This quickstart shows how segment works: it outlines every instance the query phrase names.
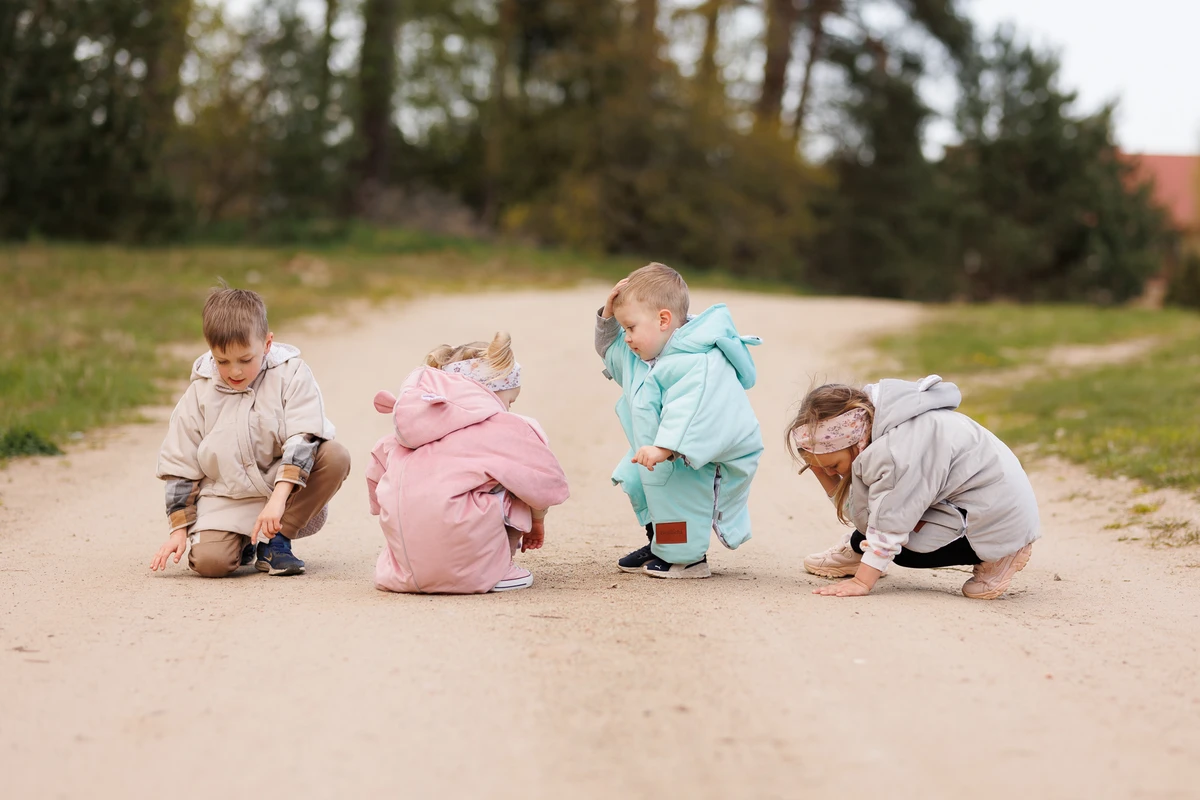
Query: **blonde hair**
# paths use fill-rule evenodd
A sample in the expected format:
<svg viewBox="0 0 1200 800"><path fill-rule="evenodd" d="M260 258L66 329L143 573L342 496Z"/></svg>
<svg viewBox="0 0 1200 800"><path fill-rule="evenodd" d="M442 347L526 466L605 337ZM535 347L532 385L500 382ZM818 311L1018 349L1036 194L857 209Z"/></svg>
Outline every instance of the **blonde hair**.
<svg viewBox="0 0 1200 800"><path fill-rule="evenodd" d="M265 340L269 332L266 304L261 296L253 291L224 286L210 291L203 310L203 335L211 349L224 351L231 345L249 346L252 339Z"/></svg>
<svg viewBox="0 0 1200 800"><path fill-rule="evenodd" d="M675 270L663 264L655 262L633 271L628 277L626 284L614 301L614 308L620 306L626 301L639 302L653 307L655 311L665 309L671 311L681 325L686 319L690 302L689 290L682 276Z"/></svg>
<svg viewBox="0 0 1200 800"><path fill-rule="evenodd" d="M511 346L511 336L505 332L497 332L490 344L480 341L453 347L449 345L440 345L428 353L425 358L425 365L434 368L439 369L453 363L481 358L485 366L480 376L486 380L510 374L516 362Z"/></svg>
<svg viewBox="0 0 1200 800"><path fill-rule="evenodd" d="M794 461L802 465L801 474L810 466L803 456L804 451L799 448L793 437L793 432L807 425L810 431L819 423L838 416L854 409L862 409L867 413L867 434L868 439L873 425L875 409L868 395L863 390L843 384L826 384L810 390L803 400L797 413L785 432L785 448ZM839 522L848 524L846 513L847 500L851 483L850 478L843 478L832 496Z"/></svg>

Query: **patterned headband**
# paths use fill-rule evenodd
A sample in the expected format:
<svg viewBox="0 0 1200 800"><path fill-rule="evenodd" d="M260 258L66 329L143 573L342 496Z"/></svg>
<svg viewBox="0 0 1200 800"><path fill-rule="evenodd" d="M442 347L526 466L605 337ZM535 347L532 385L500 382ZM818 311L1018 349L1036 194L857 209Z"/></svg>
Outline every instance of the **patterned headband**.
<svg viewBox="0 0 1200 800"><path fill-rule="evenodd" d="M479 383L494 392L517 388L521 386L521 367L519 363L514 363L512 370L506 374L499 375L493 374L484 359L478 358L450 363L441 368L444 372L463 375Z"/></svg>
<svg viewBox="0 0 1200 800"><path fill-rule="evenodd" d="M861 408L855 408L838 416L816 423L815 426L802 425L792 431L792 438L797 447L804 451L820 455L837 452L857 445L859 453L866 447L867 411Z"/></svg>

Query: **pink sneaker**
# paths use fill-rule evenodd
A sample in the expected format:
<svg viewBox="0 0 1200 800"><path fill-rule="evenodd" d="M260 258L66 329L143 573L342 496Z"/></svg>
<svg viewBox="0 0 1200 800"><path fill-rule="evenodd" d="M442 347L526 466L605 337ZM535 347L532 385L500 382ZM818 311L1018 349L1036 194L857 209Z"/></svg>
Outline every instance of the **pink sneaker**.
<svg viewBox="0 0 1200 800"><path fill-rule="evenodd" d="M854 551L850 545L850 536L844 536L840 543L823 552L812 554L804 558L803 564L806 571L815 575L828 578L837 578L851 576L855 574L862 558L861 554Z"/></svg>
<svg viewBox="0 0 1200 800"><path fill-rule="evenodd" d="M533 575L527 570L512 564L509 570L503 578L488 592L497 592L522 589L532 586L533 582Z"/></svg>
<svg viewBox="0 0 1200 800"><path fill-rule="evenodd" d="M985 600L996 599L1007 591L1014 576L1026 566L1030 559L1033 544L1029 544L1013 554L998 560L975 565L972 579L968 580L962 587L962 594L968 598Z"/></svg>

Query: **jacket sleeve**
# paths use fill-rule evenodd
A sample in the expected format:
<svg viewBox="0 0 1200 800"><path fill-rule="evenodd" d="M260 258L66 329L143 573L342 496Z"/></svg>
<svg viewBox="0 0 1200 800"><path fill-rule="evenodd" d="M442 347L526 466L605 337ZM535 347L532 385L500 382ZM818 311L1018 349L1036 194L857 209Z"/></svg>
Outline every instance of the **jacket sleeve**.
<svg viewBox="0 0 1200 800"><path fill-rule="evenodd" d="M385 436L378 441L371 454L371 459L367 467L366 476L370 513L376 516L380 514L380 507L377 496L377 486L386 471L390 454L397 443L393 436Z"/></svg>
<svg viewBox="0 0 1200 800"><path fill-rule="evenodd" d="M275 483L286 482L302 487L306 486L320 443L334 438L333 428L325 418L323 400L319 387L307 363L301 362L284 389L283 403L285 439L282 451L282 461L276 476Z"/></svg>
<svg viewBox="0 0 1200 800"><path fill-rule="evenodd" d="M860 476L868 488L868 524L865 532L866 542L862 562L876 569L885 570L909 539L911 533L925 512L937 500L935 487L944 484L949 465L918 457L914 462L898 461L890 448L873 467L872 473ZM889 446L891 442L878 442L875 446Z"/></svg>
<svg viewBox="0 0 1200 800"><path fill-rule="evenodd" d="M597 315L596 344L599 353L603 338L609 342L602 355L607 376L623 387L626 385L627 376L631 375L633 363L639 359L626 344L621 334L622 330L614 317L606 321ZM602 333L601 327L606 328Z"/></svg>
<svg viewBox="0 0 1200 800"><path fill-rule="evenodd" d="M615 317L603 318L601 309L596 316L594 343L597 354L604 359L609 347L618 339L621 329Z"/></svg>
<svg viewBox="0 0 1200 800"><path fill-rule="evenodd" d="M729 396L730 391L743 392L730 367L718 365L708 353L691 355L684 370L673 383L664 385L659 427L655 437L654 445L678 453L690 468L698 469L709 463L727 462L761 449L762 445L758 424L743 394L740 399Z"/></svg>
<svg viewBox="0 0 1200 800"><path fill-rule="evenodd" d="M156 473L158 478L166 481L166 513L171 531L190 527L196 520L196 502L199 491L199 483L204 476L199 463L198 450L203 437L202 426L203 418L194 384L192 382L173 410L168 426L168 431L160 449Z"/></svg>
<svg viewBox="0 0 1200 800"><path fill-rule="evenodd" d="M543 510L562 503L570 496L566 476L539 429L523 418L514 414L502 414L495 417L499 435L486 436L480 443L486 473L509 492L535 510Z"/></svg>

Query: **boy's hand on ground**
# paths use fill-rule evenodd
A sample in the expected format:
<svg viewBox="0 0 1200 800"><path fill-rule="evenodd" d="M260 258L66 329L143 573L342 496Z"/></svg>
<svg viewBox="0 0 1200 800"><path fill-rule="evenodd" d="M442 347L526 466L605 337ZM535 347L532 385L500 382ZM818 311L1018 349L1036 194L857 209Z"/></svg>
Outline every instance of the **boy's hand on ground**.
<svg viewBox="0 0 1200 800"><path fill-rule="evenodd" d="M174 556L174 563L178 563L186 549L187 537L186 528L179 528L171 533L166 543L161 546L152 560L150 567L152 571L165 570L172 555Z"/></svg>
<svg viewBox="0 0 1200 800"><path fill-rule="evenodd" d="M642 465L652 472L655 465L667 460L672 456L672 451L662 448L654 446L642 446L635 454L631 462Z"/></svg>
<svg viewBox="0 0 1200 800"><path fill-rule="evenodd" d="M602 315L603 319L610 319L614 314L614 304L617 297L628 282L627 278L618 282L610 292L606 299Z"/></svg>
<svg viewBox="0 0 1200 800"><path fill-rule="evenodd" d="M544 520L533 520L531 530L523 535L521 547L521 551L541 549L544 543L545 533Z"/></svg>
<svg viewBox="0 0 1200 800"><path fill-rule="evenodd" d="M858 581L856 577L842 582L826 586L813 590L814 594L825 596L844 597L859 597L868 595L871 590L864 584Z"/></svg>

